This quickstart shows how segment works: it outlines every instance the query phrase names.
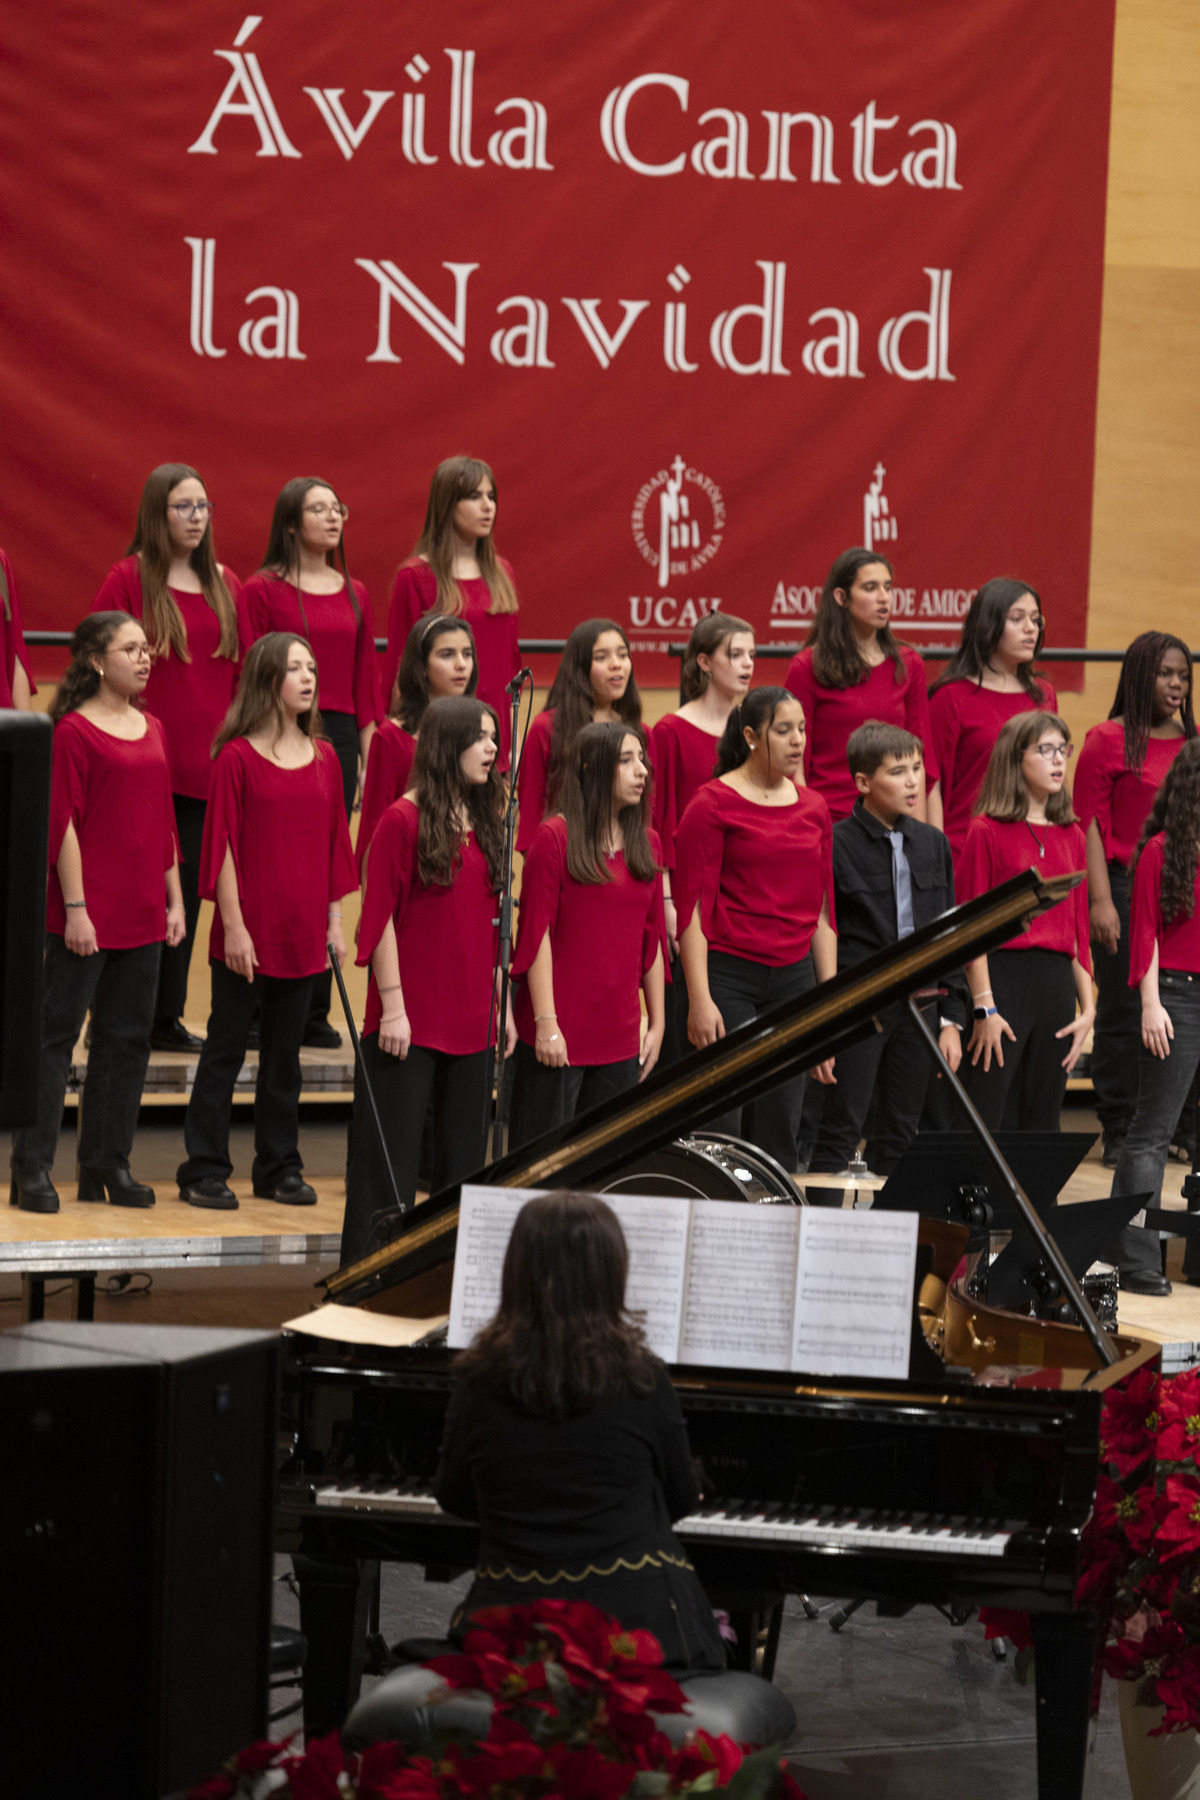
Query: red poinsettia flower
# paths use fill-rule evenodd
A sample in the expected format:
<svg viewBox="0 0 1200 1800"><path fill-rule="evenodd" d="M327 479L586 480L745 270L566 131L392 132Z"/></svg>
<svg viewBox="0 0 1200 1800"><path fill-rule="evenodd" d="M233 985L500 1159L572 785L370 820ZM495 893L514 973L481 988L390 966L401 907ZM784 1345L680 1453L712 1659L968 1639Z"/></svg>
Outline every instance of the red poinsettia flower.
<svg viewBox="0 0 1200 1800"><path fill-rule="evenodd" d="M1167 1475L1164 1487L1166 1511L1159 1526L1159 1541L1160 1553L1166 1560L1192 1554L1200 1549L1200 1485L1196 1480L1176 1474Z"/></svg>
<svg viewBox="0 0 1200 1800"><path fill-rule="evenodd" d="M548 1759L554 1771L556 1793L570 1796L572 1800L621 1800L636 1777L637 1771L634 1766L605 1759L592 1747L576 1750L560 1743L550 1747Z"/></svg>
<svg viewBox="0 0 1200 1800"><path fill-rule="evenodd" d="M1160 1417L1157 1435L1156 1454L1159 1462L1186 1462L1194 1464L1200 1456L1200 1372L1190 1371L1162 1382L1159 1409Z"/></svg>
<svg viewBox="0 0 1200 1800"><path fill-rule="evenodd" d="M622 1712L607 1715L604 1727L607 1737L626 1760L633 1762L641 1769L663 1767L671 1752L670 1741L657 1725L649 1712Z"/></svg>
<svg viewBox="0 0 1200 1800"><path fill-rule="evenodd" d="M980 1619L984 1626L985 1639L1008 1638L1018 1651L1029 1648L1033 1641L1029 1612L1017 1611L986 1606L980 1608Z"/></svg>
<svg viewBox="0 0 1200 1800"><path fill-rule="evenodd" d="M1160 1383L1157 1373L1147 1368L1142 1368L1126 1381L1106 1391L1101 1419L1101 1439L1103 1454L1121 1473L1127 1473L1152 1454L1158 1422L1158 1407Z"/></svg>
<svg viewBox="0 0 1200 1800"><path fill-rule="evenodd" d="M806 1797L788 1768L787 1763L781 1760L780 1769L780 1785L777 1791L776 1800L806 1800Z"/></svg>
<svg viewBox="0 0 1200 1800"><path fill-rule="evenodd" d="M716 1785L725 1786L744 1760L742 1748L726 1734L716 1737L702 1730L697 1730L685 1745L675 1752L667 1766L673 1785L682 1787L716 1771Z"/></svg>
<svg viewBox="0 0 1200 1800"><path fill-rule="evenodd" d="M1156 1697L1165 1709L1163 1721L1150 1735L1163 1735L1188 1729L1194 1729L1200 1716L1200 1658L1195 1647L1190 1647L1187 1653L1177 1659L1171 1669L1162 1671L1155 1684Z"/></svg>
<svg viewBox="0 0 1200 1800"><path fill-rule="evenodd" d="M310 1743L303 1755L286 1759L283 1766L287 1769L292 1800L344 1800L338 1777L350 1773L350 1766L340 1741L339 1734L336 1730Z"/></svg>
<svg viewBox="0 0 1200 1800"><path fill-rule="evenodd" d="M228 1800L235 1792L235 1782L230 1776L221 1773L208 1778L186 1790L185 1800Z"/></svg>

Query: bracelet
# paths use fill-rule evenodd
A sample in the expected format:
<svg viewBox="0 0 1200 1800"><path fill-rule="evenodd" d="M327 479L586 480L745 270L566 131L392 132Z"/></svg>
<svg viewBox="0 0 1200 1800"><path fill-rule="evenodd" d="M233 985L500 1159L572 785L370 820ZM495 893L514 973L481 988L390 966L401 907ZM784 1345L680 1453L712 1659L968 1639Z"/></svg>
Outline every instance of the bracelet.
<svg viewBox="0 0 1200 1800"><path fill-rule="evenodd" d="M87 904L85 900L73 901L75 902L64 901L64 907L68 909L85 909Z"/></svg>
<svg viewBox="0 0 1200 1800"><path fill-rule="evenodd" d="M983 1007L977 1006L973 1008L973 1016L977 1019L984 1019L989 1018L998 1014L998 1010L995 1006L987 1007Z"/></svg>
<svg viewBox="0 0 1200 1800"><path fill-rule="evenodd" d="M328 919L339 919L342 917L342 913L341 909L334 909L330 908L328 912Z"/></svg>
<svg viewBox="0 0 1200 1800"><path fill-rule="evenodd" d="M381 995L388 992L397 991L401 991L402 983L397 983L378 987L378 991Z"/></svg>
<svg viewBox="0 0 1200 1800"><path fill-rule="evenodd" d="M557 1015L554 1013L548 1013L550 1014L535 1015L535 1024L545 1020L556 1019Z"/></svg>

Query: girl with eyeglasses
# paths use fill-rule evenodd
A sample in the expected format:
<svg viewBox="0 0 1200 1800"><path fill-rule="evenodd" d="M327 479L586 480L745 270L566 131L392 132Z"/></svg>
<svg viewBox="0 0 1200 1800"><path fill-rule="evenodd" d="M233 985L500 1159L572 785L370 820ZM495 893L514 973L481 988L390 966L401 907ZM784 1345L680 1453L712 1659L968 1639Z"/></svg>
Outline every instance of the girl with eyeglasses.
<svg viewBox="0 0 1200 1800"><path fill-rule="evenodd" d="M162 945L180 943L185 927L164 727L139 704L151 674L150 648L142 626L121 610L89 614L73 633L70 662L52 702L53 736L42 1044L36 1124L13 1133L11 1202L28 1212L57 1213L60 1204L51 1176L74 1046L90 1007L92 1032L79 1126L79 1200L135 1207L153 1206L154 1189L135 1180L128 1167L147 1065Z"/></svg>
<svg viewBox="0 0 1200 1800"><path fill-rule="evenodd" d="M992 751L1003 726L1010 718L1027 711L1057 712L1058 699L1051 682L1033 673L1033 663L1044 645L1044 623L1040 598L1031 585L1015 579L999 578L987 581L975 592L962 626L959 648L930 690L929 708L932 740L939 768L944 830L956 861L961 853Z"/></svg>
<svg viewBox="0 0 1200 1800"><path fill-rule="evenodd" d="M1067 1077L1078 1059L1095 1016L1088 937L1087 880L998 950L967 965L974 1021L962 1072L964 1083L989 1129L1058 1130ZM983 894L1031 867L1044 877L1086 870L1086 847L1065 780L1072 749L1069 728L1057 713L1020 713L1004 725L993 750L956 873L956 891L960 904Z"/></svg>
<svg viewBox="0 0 1200 1800"><path fill-rule="evenodd" d="M434 612L416 623L408 635L395 684L393 706L373 738L366 771L355 857L361 873L374 830L386 809L408 791L421 721L433 699L476 694L478 675L475 641L470 626L462 619Z"/></svg>
<svg viewBox="0 0 1200 1800"><path fill-rule="evenodd" d="M924 666L917 652L897 641L890 627L893 599L893 570L889 561L868 548L855 547L840 554L826 578L806 648L790 663L784 686L800 701L807 724L803 780L826 800L833 821L850 816L858 794L849 773L846 747L853 732L869 720L897 725L919 738L925 749L924 779L928 785L919 802L917 817L942 827L939 771L931 736Z"/></svg>
<svg viewBox="0 0 1200 1800"><path fill-rule="evenodd" d="M0 708L30 710L31 698L36 689L29 670L28 653L24 638L16 579L7 555L0 548Z"/></svg>
<svg viewBox="0 0 1200 1800"><path fill-rule="evenodd" d="M1109 718L1088 731L1075 773L1074 799L1087 840L1091 925L1098 995L1091 1068L1097 1111L1104 1132L1104 1165L1114 1168L1137 1101L1140 1008L1136 987L1130 985L1129 952L1131 867L1140 835L1163 780L1186 742L1197 736L1193 710L1193 662L1189 647L1171 634L1150 631L1135 638L1126 651Z"/></svg>
<svg viewBox="0 0 1200 1800"><path fill-rule="evenodd" d="M277 497L262 567L245 584L239 598L239 619L245 649L267 632L287 632L310 643L321 672L322 725L340 766L346 817L352 814L360 764L365 768L373 734L383 715L369 599L364 585L348 576L343 527L349 513L330 484L318 477L288 480ZM328 1020L332 977L326 972L315 985L313 1011L304 1040L311 1047L337 1048L342 1038Z"/></svg>
<svg viewBox="0 0 1200 1800"><path fill-rule="evenodd" d="M467 624L477 645L479 697L496 712L500 725L500 771L509 769L511 702L504 689L521 667L518 633L518 600L511 565L496 552L493 535L497 509L496 481L489 465L477 458L458 455L440 462L431 482L424 525L413 553L396 573L391 593L382 690L390 707L398 668L411 630L422 617L434 611Z"/></svg>
<svg viewBox="0 0 1200 1800"><path fill-rule="evenodd" d="M143 487L133 539L125 556L108 571L92 606L96 613L118 608L143 624L153 657L142 704L164 727L169 757L186 925L181 943L163 950L151 1043L154 1050L197 1051L202 1042L183 1025L191 957L200 909L197 875L212 765L211 746L236 691L240 660L236 607L239 582L215 557L212 506L200 475L190 466L171 463L154 468Z"/></svg>

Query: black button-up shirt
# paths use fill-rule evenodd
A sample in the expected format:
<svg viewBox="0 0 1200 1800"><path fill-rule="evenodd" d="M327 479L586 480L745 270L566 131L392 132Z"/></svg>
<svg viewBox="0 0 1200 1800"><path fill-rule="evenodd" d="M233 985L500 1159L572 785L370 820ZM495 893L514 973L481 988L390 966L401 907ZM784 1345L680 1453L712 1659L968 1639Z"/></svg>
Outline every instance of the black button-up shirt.
<svg viewBox="0 0 1200 1800"><path fill-rule="evenodd" d="M879 949L898 943L892 848L887 828L866 809L860 797L850 815L833 826L833 860L839 972L854 965ZM949 842L940 830L904 815L893 828L901 832L911 876L914 928L930 923L955 905L952 857ZM965 1030L970 1016L970 994L961 968L943 973L939 982L950 990L939 1006L940 1015Z"/></svg>

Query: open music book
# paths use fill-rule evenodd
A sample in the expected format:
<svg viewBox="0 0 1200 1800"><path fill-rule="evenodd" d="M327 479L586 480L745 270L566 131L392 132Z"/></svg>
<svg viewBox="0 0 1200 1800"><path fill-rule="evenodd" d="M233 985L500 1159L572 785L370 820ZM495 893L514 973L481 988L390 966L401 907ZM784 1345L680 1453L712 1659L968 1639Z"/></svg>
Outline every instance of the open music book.
<svg viewBox="0 0 1200 1800"><path fill-rule="evenodd" d="M621 1222L629 1249L628 1310L641 1316L650 1346L666 1363L869 1377L904 1377L908 1373L918 1219L917 1214L766 1205L676 1197L604 1195ZM498 1308L503 1260L516 1214L535 1191L466 1185L462 1188L448 1338L451 1348L465 1348Z"/></svg>

